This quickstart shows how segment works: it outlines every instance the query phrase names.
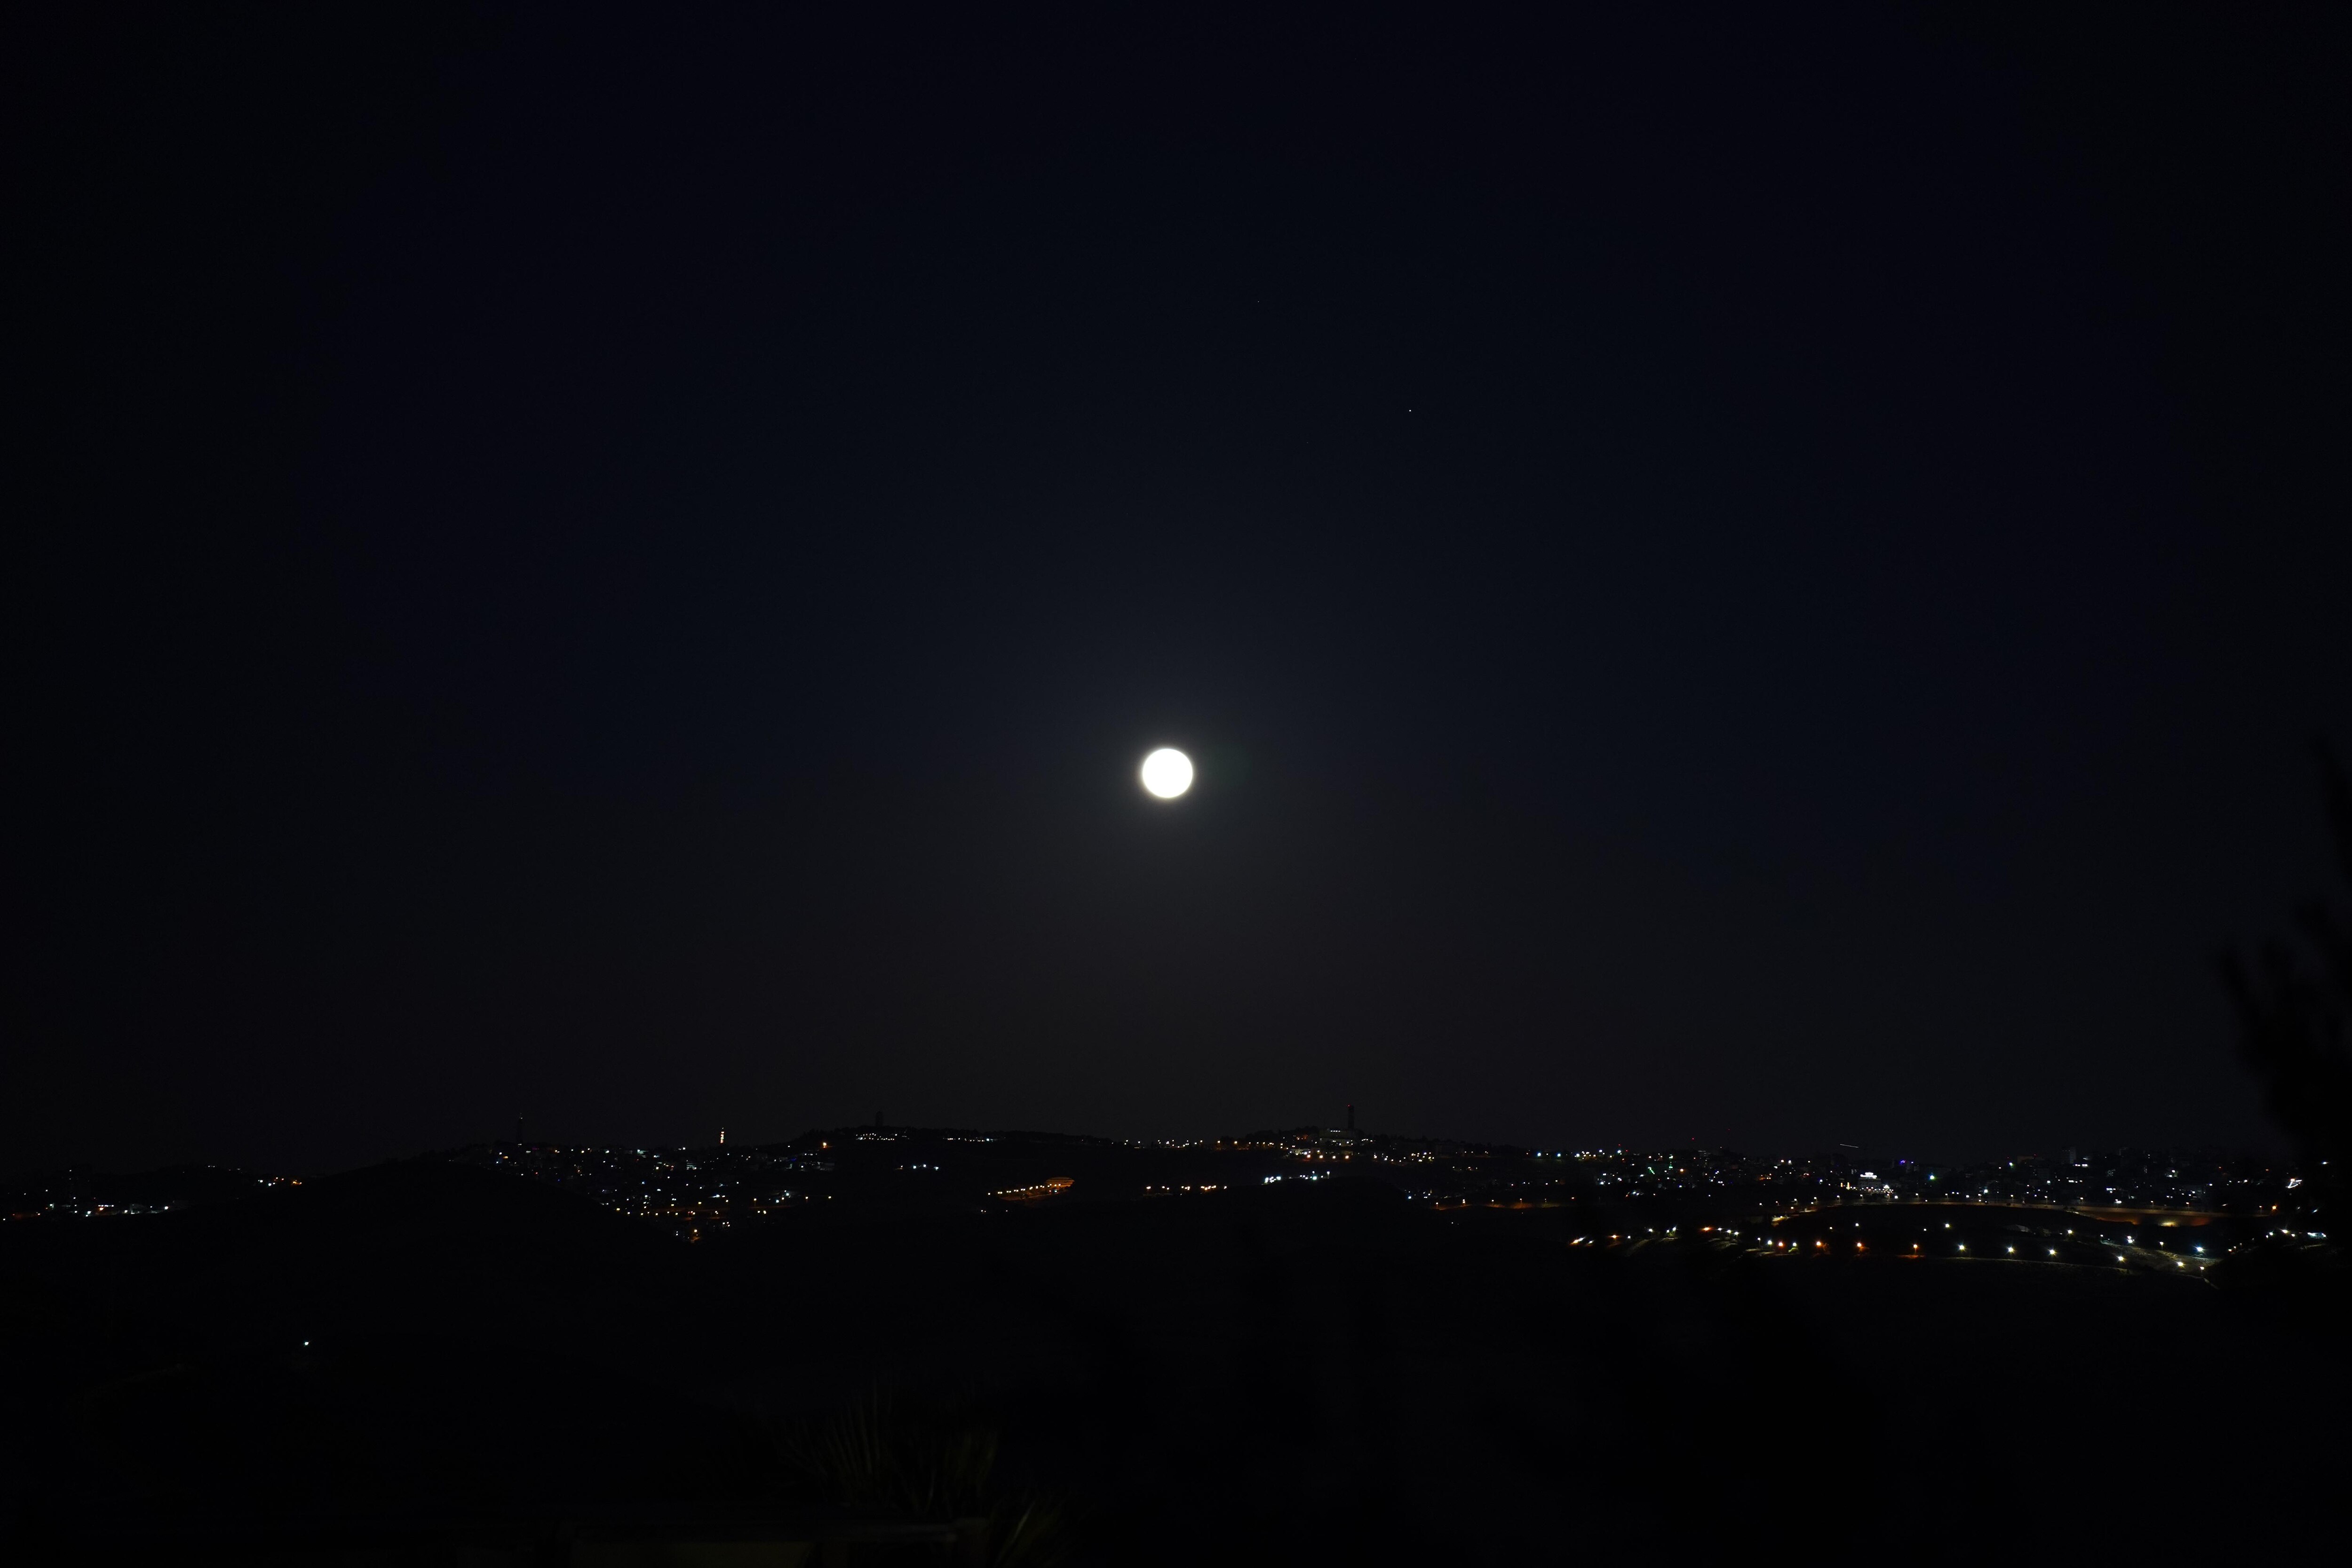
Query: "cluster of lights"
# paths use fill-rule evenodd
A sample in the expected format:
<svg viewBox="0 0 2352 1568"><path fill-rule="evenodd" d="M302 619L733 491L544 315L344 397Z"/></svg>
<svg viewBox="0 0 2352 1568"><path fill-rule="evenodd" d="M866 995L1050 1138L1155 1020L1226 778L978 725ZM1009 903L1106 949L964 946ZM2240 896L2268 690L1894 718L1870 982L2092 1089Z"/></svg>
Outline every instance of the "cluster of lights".
<svg viewBox="0 0 2352 1568"><path fill-rule="evenodd" d="M1051 1196L1071 1188L1074 1184L1073 1178L1055 1177L1039 1183L1015 1188L1000 1190L991 1194L999 1198L1013 1201L1033 1201Z"/></svg>

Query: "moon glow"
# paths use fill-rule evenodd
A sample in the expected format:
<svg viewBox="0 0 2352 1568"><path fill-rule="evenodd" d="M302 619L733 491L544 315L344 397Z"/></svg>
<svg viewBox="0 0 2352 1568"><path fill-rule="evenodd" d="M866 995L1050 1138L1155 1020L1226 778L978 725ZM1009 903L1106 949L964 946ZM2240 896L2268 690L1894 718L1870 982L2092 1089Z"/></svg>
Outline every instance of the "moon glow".
<svg viewBox="0 0 2352 1568"><path fill-rule="evenodd" d="M1150 794L1162 799L1172 799L1186 794L1193 781L1193 766L1185 753L1171 747L1152 751L1143 761L1140 771L1141 784Z"/></svg>

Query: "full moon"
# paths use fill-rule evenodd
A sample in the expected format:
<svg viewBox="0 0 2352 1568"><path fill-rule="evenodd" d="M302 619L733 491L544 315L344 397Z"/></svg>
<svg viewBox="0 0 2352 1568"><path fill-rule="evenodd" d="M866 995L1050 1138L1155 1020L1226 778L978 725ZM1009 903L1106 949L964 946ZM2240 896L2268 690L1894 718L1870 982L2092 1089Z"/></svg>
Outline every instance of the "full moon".
<svg viewBox="0 0 2352 1568"><path fill-rule="evenodd" d="M1140 781L1148 793L1163 799L1172 799L1187 793L1193 780L1193 766L1184 752L1171 748L1161 748L1152 752L1141 762Z"/></svg>

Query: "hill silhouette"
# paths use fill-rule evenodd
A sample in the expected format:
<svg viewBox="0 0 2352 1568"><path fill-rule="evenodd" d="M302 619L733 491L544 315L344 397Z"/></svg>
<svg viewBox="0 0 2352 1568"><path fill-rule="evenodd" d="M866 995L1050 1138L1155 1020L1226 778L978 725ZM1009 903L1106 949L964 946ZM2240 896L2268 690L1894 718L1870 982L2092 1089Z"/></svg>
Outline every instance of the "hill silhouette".
<svg viewBox="0 0 2352 1568"><path fill-rule="evenodd" d="M1007 1481L1066 1498L1091 1562L1546 1560L1594 1552L1799 1552L1816 1561L1979 1562L2020 1530L2053 1550L2171 1549L2198 1539L2281 1542L2326 1524L2342 1433L2264 1460L2271 1489L2258 1518L2190 1494L2116 1514L2084 1497L2146 1494L2145 1477L2196 1431L2304 1432L2352 1388L2341 1334L2195 1280L1993 1264L1762 1261L1698 1237L1612 1250L1572 1245L1570 1211L1431 1210L1379 1184L1341 1178L1181 1198L777 1224L691 1247L565 1193L488 1171L418 1162L358 1171L205 1210L88 1225L11 1226L0 1237L0 1288L16 1357L10 1507L21 1530L92 1516L178 1526L205 1518L545 1512L630 1503L719 1506L794 1495L778 1435L877 1389L985 1425Z"/></svg>
<svg viewBox="0 0 2352 1568"><path fill-rule="evenodd" d="M504 1326L543 1338L572 1304L609 1301L676 1247L671 1239L562 1190L436 1160L367 1167L216 1205L106 1224L12 1226L3 1256L13 1268L73 1279L77 1292L102 1309L130 1311L165 1299L180 1330L220 1348L278 1347L338 1332Z"/></svg>

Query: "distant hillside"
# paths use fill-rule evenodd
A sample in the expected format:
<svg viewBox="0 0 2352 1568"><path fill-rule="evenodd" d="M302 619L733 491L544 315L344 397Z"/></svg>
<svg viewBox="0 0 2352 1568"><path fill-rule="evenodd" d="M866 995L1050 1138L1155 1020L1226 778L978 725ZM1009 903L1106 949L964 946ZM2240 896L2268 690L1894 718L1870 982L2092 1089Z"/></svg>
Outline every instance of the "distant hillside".
<svg viewBox="0 0 2352 1568"><path fill-rule="evenodd" d="M214 1206L142 1219L0 1229L0 1321L20 1349L5 1371L17 1409L0 1470L11 1510L173 1520L194 1510L565 1509L586 1498L757 1500L787 1483L774 1434L878 1389L982 1412L1005 1469L1070 1497L1099 1563L1547 1561L1575 1552L1979 1562L2022 1534L2055 1552L2164 1552L2189 1541L2275 1543L2326 1519L2347 1436L2328 1422L2352 1393L2352 1349L2339 1330L2182 1273L1852 1255L1800 1264L1700 1234L1585 1246L1589 1205L1436 1207L1348 1172L1148 1201L867 1212L740 1230L693 1246L546 1183L457 1164L381 1165ZM2245 1443L2267 1454L2259 1514L2147 1492L2147 1475L2229 1464ZM2078 1499L2136 1498L2128 1515Z"/></svg>
<svg viewBox="0 0 2352 1568"><path fill-rule="evenodd" d="M0 1182L0 1215L14 1217L89 1217L110 1214L142 1214L239 1200L277 1186L292 1184L294 1178L232 1167L184 1164L127 1174L71 1171L15 1175Z"/></svg>

